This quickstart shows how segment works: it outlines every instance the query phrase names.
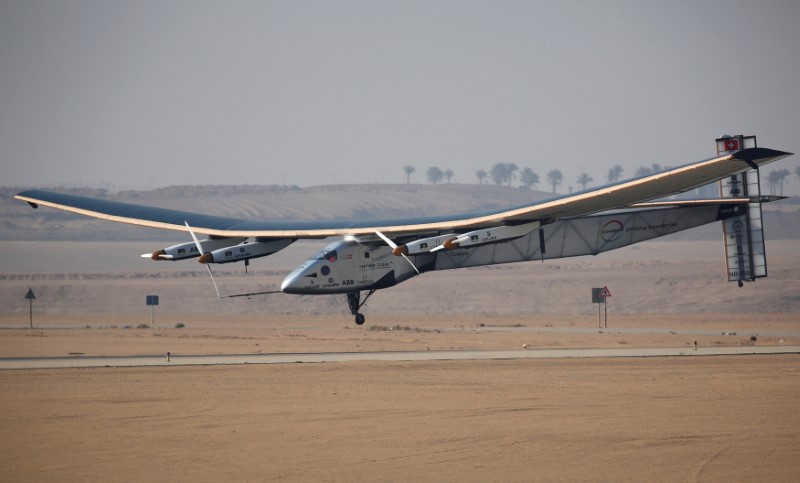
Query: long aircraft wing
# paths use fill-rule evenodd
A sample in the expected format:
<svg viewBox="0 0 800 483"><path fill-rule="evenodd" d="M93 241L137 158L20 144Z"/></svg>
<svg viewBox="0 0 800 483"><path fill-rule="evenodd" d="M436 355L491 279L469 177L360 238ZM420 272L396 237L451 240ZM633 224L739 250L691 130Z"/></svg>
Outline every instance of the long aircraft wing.
<svg viewBox="0 0 800 483"><path fill-rule="evenodd" d="M38 190L23 191L14 197L36 207L40 205L101 219L149 227L187 232L187 222L196 233L222 237L306 238L321 238L333 236L373 234L377 231L388 234L420 233L450 230L454 231L535 221L547 222L561 218L585 215L622 207L684 192L736 173L767 164L793 154L765 148L750 148L728 155L708 159L639 178L537 202L505 209L456 215L384 220L280 221L250 221L132 204Z"/></svg>

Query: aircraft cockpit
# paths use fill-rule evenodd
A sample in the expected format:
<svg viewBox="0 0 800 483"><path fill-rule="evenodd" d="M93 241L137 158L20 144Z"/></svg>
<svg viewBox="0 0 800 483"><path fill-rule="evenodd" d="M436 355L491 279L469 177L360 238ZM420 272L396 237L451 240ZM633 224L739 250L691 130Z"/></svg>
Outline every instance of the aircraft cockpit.
<svg viewBox="0 0 800 483"><path fill-rule="evenodd" d="M311 258L317 260L326 260L332 263L338 259L338 254L336 250L331 250L326 248L320 251Z"/></svg>

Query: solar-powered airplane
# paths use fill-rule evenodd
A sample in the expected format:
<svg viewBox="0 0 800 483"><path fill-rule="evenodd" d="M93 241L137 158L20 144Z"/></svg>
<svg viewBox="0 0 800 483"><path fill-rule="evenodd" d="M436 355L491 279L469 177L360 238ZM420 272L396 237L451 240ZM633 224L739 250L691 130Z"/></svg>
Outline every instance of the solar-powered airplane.
<svg viewBox="0 0 800 483"><path fill-rule="evenodd" d="M144 255L153 259L174 261L197 258L211 270L209 264L237 262L274 254L299 239L338 239L289 273L279 289L283 293L313 295L346 294L349 308L359 326L366 320L360 309L375 291L394 286L424 272L516 262L597 254L713 222L723 220L729 280L741 282L767 276L760 204L779 198L759 195L758 168L792 154L776 150L756 147L741 149L749 138L738 137L730 150L718 156L649 175L538 202L502 209L457 215L378 220L288 221L252 221L193 213L38 190L23 191L15 196L33 207L45 206L106 220L188 233L193 240ZM656 201L717 181L721 181L721 197L713 199ZM228 296L232 297L278 292L254 292Z"/></svg>

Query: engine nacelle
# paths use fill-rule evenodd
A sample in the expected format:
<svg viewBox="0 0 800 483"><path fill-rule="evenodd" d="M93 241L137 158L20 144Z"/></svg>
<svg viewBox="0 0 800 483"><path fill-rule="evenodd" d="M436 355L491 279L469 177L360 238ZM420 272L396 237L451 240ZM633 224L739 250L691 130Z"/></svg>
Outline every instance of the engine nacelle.
<svg viewBox="0 0 800 483"><path fill-rule="evenodd" d="M396 247L393 251L393 254L397 256L404 255L416 255L430 252L437 247L448 240L453 239L458 235L452 234L447 234L421 239L415 240L404 245Z"/></svg>
<svg viewBox="0 0 800 483"><path fill-rule="evenodd" d="M450 234L416 240L393 249L393 254L397 256L404 255L415 255L434 252L444 249L448 250L452 249L483 245L516 239L526 235L540 227L540 222L536 221L520 225L510 226L502 226L476 230L462 234Z"/></svg>
<svg viewBox="0 0 800 483"><path fill-rule="evenodd" d="M463 248L474 246L478 246L511 240L524 236L539 228L541 224L537 221L513 226L502 226L491 228L476 230L456 236L445 241L433 250Z"/></svg>
<svg viewBox="0 0 800 483"><path fill-rule="evenodd" d="M285 248L296 240L290 238L283 239L274 239L267 241L259 241L244 243L233 246L228 246L208 252L202 255L199 260L200 263L228 263L247 260L266 256L270 255Z"/></svg>
<svg viewBox="0 0 800 483"><path fill-rule="evenodd" d="M164 260L175 261L198 257L202 254L199 252L195 243L192 241L175 245L156 251L151 254L142 254L143 259L148 257L154 260ZM221 238L219 239L206 239L199 242L204 252L207 252L240 243L247 238Z"/></svg>

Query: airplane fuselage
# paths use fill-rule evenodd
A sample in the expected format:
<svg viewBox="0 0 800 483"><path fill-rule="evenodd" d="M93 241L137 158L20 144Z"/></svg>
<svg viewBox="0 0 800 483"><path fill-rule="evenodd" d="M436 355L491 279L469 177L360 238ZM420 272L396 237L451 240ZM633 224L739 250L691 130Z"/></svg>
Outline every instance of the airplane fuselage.
<svg viewBox="0 0 800 483"><path fill-rule="evenodd" d="M432 271L597 254L713 222L739 216L745 211L743 205L701 205L619 211L556 221L527 234L507 241L409 255L405 257L395 256L389 246L376 244L374 238L349 237L332 243L296 268L283 281L281 290L286 293L311 295L350 293L381 289L393 286L417 275L416 267L420 273Z"/></svg>
<svg viewBox="0 0 800 483"><path fill-rule="evenodd" d="M403 259L394 256L390 247L382 246L365 245L354 239L344 239L332 243L296 268L283 281L281 288L284 293L301 294L333 294L387 288L407 279L416 274L412 267Z"/></svg>

